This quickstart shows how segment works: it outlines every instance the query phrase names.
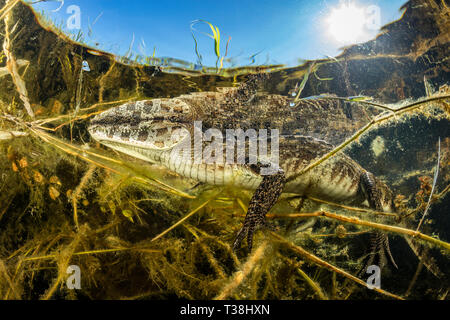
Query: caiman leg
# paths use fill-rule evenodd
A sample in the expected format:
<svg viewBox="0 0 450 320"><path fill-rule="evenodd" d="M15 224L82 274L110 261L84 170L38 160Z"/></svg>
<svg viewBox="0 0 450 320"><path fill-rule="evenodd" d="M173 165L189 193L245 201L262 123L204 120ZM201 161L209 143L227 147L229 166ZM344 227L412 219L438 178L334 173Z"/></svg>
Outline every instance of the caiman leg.
<svg viewBox="0 0 450 320"><path fill-rule="evenodd" d="M395 267L398 268L394 260L390 250L389 243L389 239L387 234L377 231L372 234L371 241L372 244L371 249L371 255L369 259L366 264L366 267L373 264L376 255L379 255L380 259L379 263L381 268L385 264L386 256L386 252L390 260ZM361 176L360 180L361 182L361 187L368 201L370 208L379 211L384 211L381 203L381 192L377 189L375 179L372 173L365 171Z"/></svg>
<svg viewBox="0 0 450 320"><path fill-rule="evenodd" d="M266 215L276 202L281 194L285 183L285 175L282 169L278 168L274 174L268 175L264 175L262 181L251 198L246 216L242 227L237 235L233 245L233 250L237 250L240 246L243 239L247 236L248 249L250 252L252 248L253 232L263 227L273 229L273 227L266 222ZM272 164L263 163L260 163L250 168L260 175L261 168L270 166Z"/></svg>

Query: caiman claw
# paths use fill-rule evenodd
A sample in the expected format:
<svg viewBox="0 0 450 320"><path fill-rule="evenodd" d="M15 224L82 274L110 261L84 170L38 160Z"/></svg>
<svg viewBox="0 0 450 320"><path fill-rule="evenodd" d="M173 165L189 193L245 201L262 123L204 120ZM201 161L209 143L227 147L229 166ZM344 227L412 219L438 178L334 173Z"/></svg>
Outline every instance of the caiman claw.
<svg viewBox="0 0 450 320"><path fill-rule="evenodd" d="M238 233L233 245L233 250L237 250L246 236L247 236L248 251L252 251L253 235L255 231L261 228L267 228L274 231L276 229L266 221L266 215L276 202L281 194L284 186L285 176L283 170L277 167L276 171L269 175L263 175L263 180L254 193L250 201L248 209L243 226ZM259 163L251 168L260 175L262 172L261 168L266 168L272 164L263 164Z"/></svg>
<svg viewBox="0 0 450 320"><path fill-rule="evenodd" d="M377 231L372 234L371 240L372 244L371 253L370 257L366 263L364 270L367 269L368 266L373 264L376 256L380 256L379 257L378 265L382 267L386 264L386 254L387 254L392 264L396 268L398 268L390 250L389 241L388 235L384 233ZM383 211L383 207L381 203L381 191L377 187L376 180L372 173L365 171L361 176L360 181L362 190L369 204L370 208L374 210Z"/></svg>

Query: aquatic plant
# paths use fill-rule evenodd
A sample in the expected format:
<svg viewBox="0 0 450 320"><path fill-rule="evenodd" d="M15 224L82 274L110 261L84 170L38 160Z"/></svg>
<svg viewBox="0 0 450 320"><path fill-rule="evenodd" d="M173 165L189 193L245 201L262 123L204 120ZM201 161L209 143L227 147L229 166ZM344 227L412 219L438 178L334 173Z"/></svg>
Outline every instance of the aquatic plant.
<svg viewBox="0 0 450 320"><path fill-rule="evenodd" d="M198 31L193 26L199 23L203 23L207 24L210 28L212 32L212 34L202 32L202 34L206 35L214 40L214 52L217 58L216 65L216 69L221 70L223 67L223 58L227 55L228 47L229 42L231 38L230 37L228 41L226 47L226 52L224 56L221 56L220 47L221 40L220 31L218 27L207 21L199 19L192 22L190 26L192 36L194 40L195 44L195 52L197 56L199 65L202 61L202 57L198 50L198 44L193 31Z"/></svg>

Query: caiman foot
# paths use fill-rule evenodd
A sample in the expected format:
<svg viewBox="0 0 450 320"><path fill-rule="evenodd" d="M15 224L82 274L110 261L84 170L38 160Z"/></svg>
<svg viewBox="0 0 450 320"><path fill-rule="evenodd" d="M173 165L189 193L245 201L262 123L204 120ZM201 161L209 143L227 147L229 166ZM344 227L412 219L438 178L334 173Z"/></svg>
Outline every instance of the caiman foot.
<svg viewBox="0 0 450 320"><path fill-rule="evenodd" d="M276 202L281 194L284 186L285 178L285 174L279 167L270 174L263 175L263 180L254 193L250 201L248 209L243 226L237 234L236 238L233 245L233 250L237 250L240 246L245 237L247 237L248 250L251 251L252 247L253 237L254 232L259 229L264 228L275 230L275 228L266 221L266 215ZM263 174L262 169L267 169L274 164L266 163L258 163L250 168L259 174Z"/></svg>
<svg viewBox="0 0 450 320"><path fill-rule="evenodd" d="M388 256L393 266L398 269L398 267L395 262L391 253L389 244L389 240L388 236L384 233L380 232L374 232L371 236L371 253L369 258L366 264L366 268L371 265L376 261L375 258L378 257L377 265L381 268L387 264L387 260L386 256Z"/></svg>
<svg viewBox="0 0 450 320"><path fill-rule="evenodd" d="M377 231L372 234L371 239L371 251L370 256L366 264L364 269L373 264L377 255L378 257L378 264L381 269L386 264L386 254L388 257L392 264L396 268L398 268L394 260L390 250L389 244L389 240L388 235L379 231ZM361 176L360 182L362 190L368 202L371 209L379 211L383 211L383 207L381 203L381 193L376 186L376 182L375 178L372 173L365 171Z"/></svg>

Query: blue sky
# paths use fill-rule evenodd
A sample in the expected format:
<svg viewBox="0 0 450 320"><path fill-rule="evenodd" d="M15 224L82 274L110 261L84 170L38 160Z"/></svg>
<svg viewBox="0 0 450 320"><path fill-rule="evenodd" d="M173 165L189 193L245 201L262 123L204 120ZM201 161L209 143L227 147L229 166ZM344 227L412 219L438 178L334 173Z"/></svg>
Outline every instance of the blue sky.
<svg viewBox="0 0 450 320"><path fill-rule="evenodd" d="M363 12L364 19L374 21L374 8L378 10L381 26L402 17L399 9L406 0L308 0L234 0L222 1L200 0L167 0L161 1L145 0L73 0L53 1L34 4L35 9L43 12L58 24L67 26L67 21L73 12L67 14L67 10L72 4L80 7L81 21L80 27L88 44L113 53L123 55L127 52L134 37L132 51L134 55L139 54L152 55L156 46L156 57L170 57L193 62L197 61L190 26L192 21L199 19L207 20L219 28L221 35L221 55L225 53L226 41L231 37L227 57L233 57L238 65L277 63L292 65L299 65L299 59L314 59L338 55L340 47L358 41L345 38L350 31L340 31L341 23L356 23L360 14L338 15L331 21L332 12L343 6L355 6ZM199 23L195 27L195 34L203 64L211 66L215 64L214 41L200 32L212 33L208 25ZM378 33L367 23L358 42L369 39ZM250 57L258 52L254 62ZM58 12L51 12L62 5ZM67 32L79 32L75 29Z"/></svg>

